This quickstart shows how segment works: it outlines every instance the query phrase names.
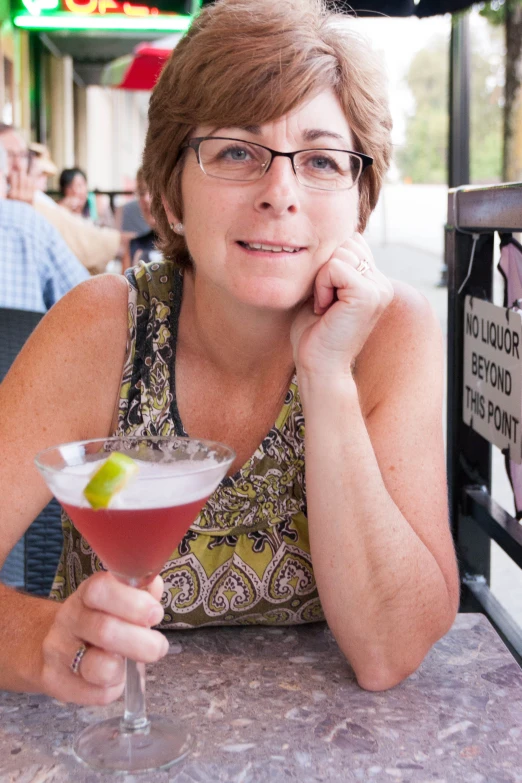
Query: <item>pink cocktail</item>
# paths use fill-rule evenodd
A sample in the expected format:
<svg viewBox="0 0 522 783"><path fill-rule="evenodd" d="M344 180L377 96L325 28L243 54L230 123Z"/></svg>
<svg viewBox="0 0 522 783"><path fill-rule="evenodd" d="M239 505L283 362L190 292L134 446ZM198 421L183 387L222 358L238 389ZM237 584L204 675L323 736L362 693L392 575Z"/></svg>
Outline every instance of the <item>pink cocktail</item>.
<svg viewBox="0 0 522 783"><path fill-rule="evenodd" d="M51 490L67 512L75 525L106 567L120 580L135 587L145 587L160 571L226 473L235 456L232 450L220 443L186 438L163 438L159 437L125 438L120 437L66 444L41 452L35 462ZM147 716L145 706L145 681L143 665L127 659L124 716L103 721L85 728L75 740L74 751L79 759L98 771L134 773L164 768L185 757L190 750L192 739L186 730L162 716ZM114 450L136 461L138 471L123 488L111 497L108 507L95 510L83 494L92 476Z"/></svg>
<svg viewBox="0 0 522 783"><path fill-rule="evenodd" d="M208 497L204 496L197 500L169 507L136 509L95 509L72 505L62 501L62 505L82 535L99 556L106 568L123 581L139 587L146 586L159 572L200 512Z"/></svg>

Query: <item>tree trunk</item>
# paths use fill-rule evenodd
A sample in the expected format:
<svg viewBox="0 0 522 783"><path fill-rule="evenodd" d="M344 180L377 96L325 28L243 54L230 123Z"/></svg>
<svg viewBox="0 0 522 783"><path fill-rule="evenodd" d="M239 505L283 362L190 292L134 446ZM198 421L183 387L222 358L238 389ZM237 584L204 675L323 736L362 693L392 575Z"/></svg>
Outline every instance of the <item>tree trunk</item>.
<svg viewBox="0 0 522 783"><path fill-rule="evenodd" d="M506 40L506 71L504 121L503 178L505 182L522 180L522 4L510 2L506 4L505 32Z"/></svg>

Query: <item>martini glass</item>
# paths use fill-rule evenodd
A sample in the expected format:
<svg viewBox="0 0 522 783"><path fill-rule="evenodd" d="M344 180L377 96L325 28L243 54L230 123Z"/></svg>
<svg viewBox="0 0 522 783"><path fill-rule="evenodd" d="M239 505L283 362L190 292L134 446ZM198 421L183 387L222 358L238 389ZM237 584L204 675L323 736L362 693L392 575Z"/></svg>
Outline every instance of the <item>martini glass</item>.
<svg viewBox="0 0 522 783"><path fill-rule="evenodd" d="M182 437L113 437L65 444L46 450L37 455L35 462L52 492L67 512L77 528L108 569L122 582L140 588L146 587L160 571L226 473L235 456L232 450L220 443ZM97 771L132 774L166 768L185 757L192 747L192 738L185 728L162 716L147 716L145 705L145 666L127 658L124 716L99 722L84 729L75 739L74 750L77 758ZM82 494L90 479L113 450L135 459L139 469L124 488L113 496L108 507L94 510Z"/></svg>

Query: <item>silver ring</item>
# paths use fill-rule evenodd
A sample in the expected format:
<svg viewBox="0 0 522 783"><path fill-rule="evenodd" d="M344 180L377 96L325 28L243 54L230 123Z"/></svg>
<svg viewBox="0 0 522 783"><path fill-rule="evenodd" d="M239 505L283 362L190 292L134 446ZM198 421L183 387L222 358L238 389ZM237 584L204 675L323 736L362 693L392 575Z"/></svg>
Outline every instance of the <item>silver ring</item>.
<svg viewBox="0 0 522 783"><path fill-rule="evenodd" d="M361 259L360 264L356 267L355 271L360 274L363 275L370 269L370 265L368 261L365 259Z"/></svg>
<svg viewBox="0 0 522 783"><path fill-rule="evenodd" d="M82 643L76 652L70 667L72 671L75 675L79 675L79 668L82 660L84 656L87 651L87 647L86 644Z"/></svg>

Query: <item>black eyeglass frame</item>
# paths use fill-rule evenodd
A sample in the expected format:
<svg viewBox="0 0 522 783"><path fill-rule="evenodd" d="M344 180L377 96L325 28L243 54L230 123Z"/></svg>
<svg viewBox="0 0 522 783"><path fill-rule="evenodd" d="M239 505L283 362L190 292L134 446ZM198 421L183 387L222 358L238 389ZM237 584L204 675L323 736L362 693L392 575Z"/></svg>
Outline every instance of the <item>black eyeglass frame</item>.
<svg viewBox="0 0 522 783"><path fill-rule="evenodd" d="M298 176L294 159L296 155L305 152L321 151L342 152L358 157L361 161L361 169L358 178L353 184L346 188L342 188L342 190L349 190L356 186L365 170L373 164L374 159L368 155L350 150L324 147L318 148L309 148L288 152L277 151L258 143L236 138L215 136L206 136L202 137L194 137L190 139L180 148L180 152L185 149L190 148L194 150L199 166L206 175L211 177L228 181L244 182L255 181L262 178L269 170L275 157L285 157L290 159L295 177L299 183L306 187L323 190L331 190L327 188L315 187L302 182ZM222 140L247 144L262 148L270 153L271 157L260 176L255 179L249 179L243 180L220 177L206 172L201 161L199 149L202 142L213 139Z"/></svg>

